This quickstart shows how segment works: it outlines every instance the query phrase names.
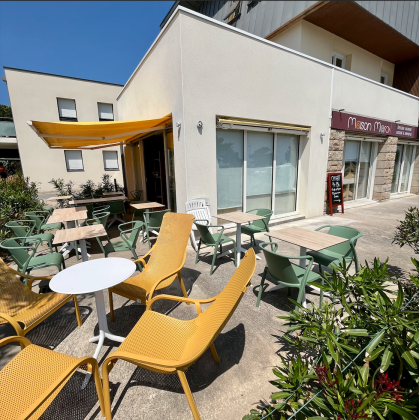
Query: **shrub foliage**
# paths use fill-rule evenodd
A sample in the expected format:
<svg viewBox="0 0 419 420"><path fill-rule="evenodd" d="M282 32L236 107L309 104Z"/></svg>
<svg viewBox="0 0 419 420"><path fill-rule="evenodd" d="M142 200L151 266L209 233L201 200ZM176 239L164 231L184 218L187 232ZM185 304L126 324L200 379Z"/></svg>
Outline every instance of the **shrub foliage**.
<svg viewBox="0 0 419 420"><path fill-rule="evenodd" d="M396 228L396 233L393 242L397 244L401 247L407 244L409 246L414 250L415 254L419 254L419 209L416 207L410 207L406 213L405 220L400 221L400 225Z"/></svg>

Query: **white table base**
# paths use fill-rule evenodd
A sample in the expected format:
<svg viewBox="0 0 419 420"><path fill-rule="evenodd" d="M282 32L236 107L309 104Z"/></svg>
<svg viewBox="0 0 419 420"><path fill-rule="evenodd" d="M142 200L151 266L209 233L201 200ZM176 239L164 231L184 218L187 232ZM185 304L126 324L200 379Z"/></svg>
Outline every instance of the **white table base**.
<svg viewBox="0 0 419 420"><path fill-rule="evenodd" d="M116 221L120 221L121 223L125 223L123 219L119 218L115 215L108 224L108 228Z"/></svg>
<svg viewBox="0 0 419 420"><path fill-rule="evenodd" d="M65 257L73 250L75 250L75 244L76 243L72 242L70 244L67 242L60 248L59 252L63 252L63 257ZM67 229L74 228L76 227L74 221L68 221L70 222L66 222L66 227ZM83 261L87 261L90 256L91 255L86 253L86 254L88 258L84 259L83 260ZM86 241L85 243L85 247L90 247L90 243L86 245ZM82 252L80 247L79 249L78 247L78 252Z"/></svg>

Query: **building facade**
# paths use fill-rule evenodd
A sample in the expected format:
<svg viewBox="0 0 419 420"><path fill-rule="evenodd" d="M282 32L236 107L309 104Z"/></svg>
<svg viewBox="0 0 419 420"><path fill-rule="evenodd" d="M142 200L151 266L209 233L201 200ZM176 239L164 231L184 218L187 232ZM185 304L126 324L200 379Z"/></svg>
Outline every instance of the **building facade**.
<svg viewBox="0 0 419 420"><path fill-rule="evenodd" d="M104 173L109 173L119 184L123 184L123 179L119 146L101 150L58 150L50 149L36 134L27 123L28 120L48 121L58 122L63 121L77 121L84 122L118 120L116 98L122 87L117 85L5 67L5 75L13 116L16 136L15 140L20 156L23 173L33 181L37 182L41 193L53 191L53 187L49 182L53 178L62 178L65 182L72 181L76 183L75 188L89 179L96 183Z"/></svg>

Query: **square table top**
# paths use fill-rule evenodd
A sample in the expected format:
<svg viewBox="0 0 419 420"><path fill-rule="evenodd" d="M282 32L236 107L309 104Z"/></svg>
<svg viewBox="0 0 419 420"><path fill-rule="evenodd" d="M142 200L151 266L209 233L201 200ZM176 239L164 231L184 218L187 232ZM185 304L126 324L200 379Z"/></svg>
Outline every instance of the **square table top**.
<svg viewBox="0 0 419 420"><path fill-rule="evenodd" d="M83 206L84 207L70 208L56 209L47 221L47 224L51 223L66 222L87 219L87 209Z"/></svg>
<svg viewBox="0 0 419 420"><path fill-rule="evenodd" d="M144 203L130 204L130 206L138 210L149 209L154 208L158 208L165 207L164 205L156 202L146 202L148 203Z"/></svg>
<svg viewBox="0 0 419 420"><path fill-rule="evenodd" d="M46 199L46 201L53 200L65 200L70 199L73 197L70 195L66 195L68 196L62 196L50 197Z"/></svg>
<svg viewBox="0 0 419 420"><path fill-rule="evenodd" d="M223 219L234 223L239 224L265 219L265 217L263 216L259 216L254 214L241 212L230 212L228 213L220 214L212 217L214 217L219 219Z"/></svg>
<svg viewBox="0 0 419 420"><path fill-rule="evenodd" d="M118 195L124 195L124 193L122 192L106 192L102 194L104 195L102 196Z"/></svg>
<svg viewBox="0 0 419 420"><path fill-rule="evenodd" d="M264 235L277 239L315 251L318 251L347 241L348 239L339 237L321 232L311 230L298 227L291 227L268 233Z"/></svg>
<svg viewBox="0 0 419 420"><path fill-rule="evenodd" d="M84 204L99 203L104 202L117 201L128 200L128 198L124 195L120 196L110 197L97 198L93 198L77 200L70 201L69 204L72 205Z"/></svg>
<svg viewBox="0 0 419 420"><path fill-rule="evenodd" d="M102 224L98 224L96 225L92 225L75 228L67 229L63 229L56 232L54 238L53 245L58 244L80 240L104 236L108 235L107 234Z"/></svg>

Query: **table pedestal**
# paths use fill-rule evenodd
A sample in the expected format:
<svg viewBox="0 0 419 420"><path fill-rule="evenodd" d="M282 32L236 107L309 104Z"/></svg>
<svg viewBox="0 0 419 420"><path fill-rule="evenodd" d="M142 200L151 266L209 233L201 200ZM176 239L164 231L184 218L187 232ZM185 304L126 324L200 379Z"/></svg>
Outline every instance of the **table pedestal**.
<svg viewBox="0 0 419 420"><path fill-rule="evenodd" d="M72 242L70 244L67 242L61 247L60 252L63 252L63 257L66 257L74 248L75 250L75 244L76 243ZM70 222L66 222L66 227L67 229L74 228L76 227L75 222L76 221L68 221ZM81 258L84 260L82 261L87 261L90 256L86 251L87 259ZM82 253L82 252L81 248L78 248L78 252ZM84 239L85 249L86 250L86 242ZM80 240L80 244L81 246L81 242Z"/></svg>

